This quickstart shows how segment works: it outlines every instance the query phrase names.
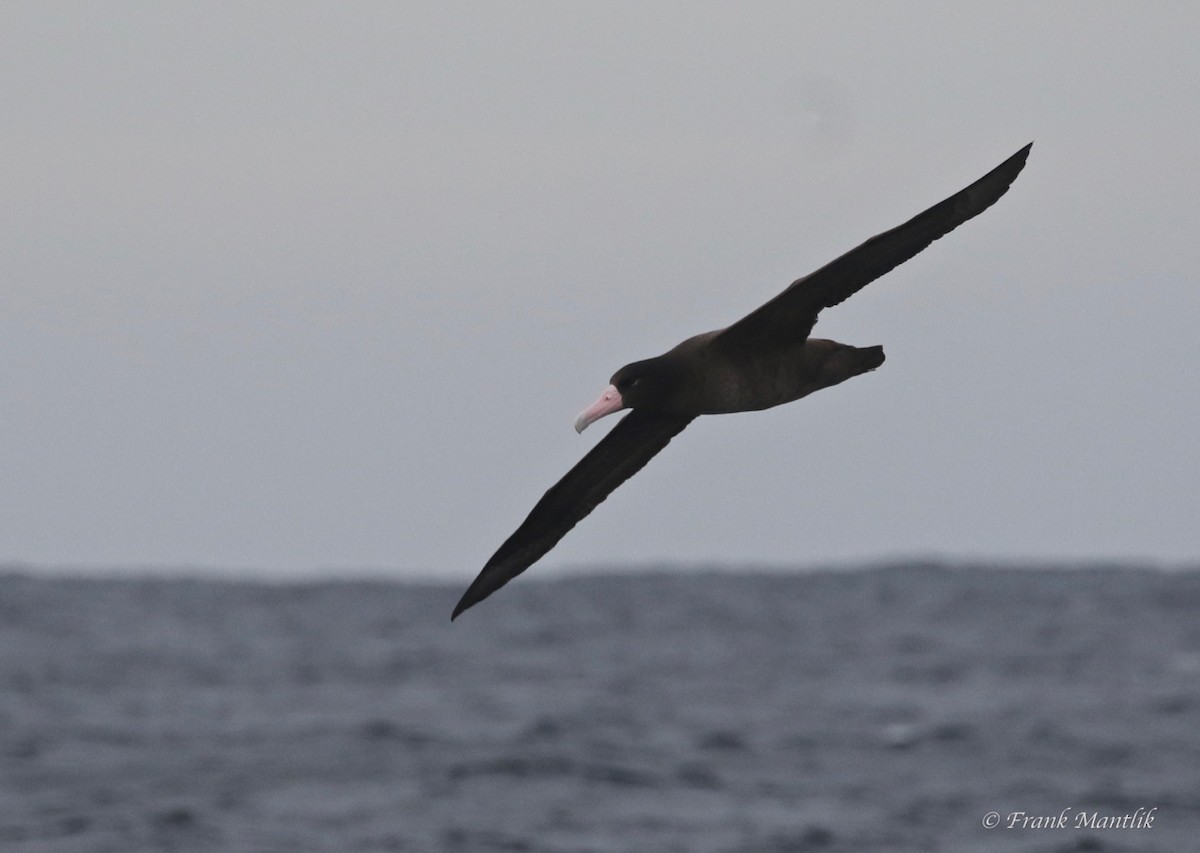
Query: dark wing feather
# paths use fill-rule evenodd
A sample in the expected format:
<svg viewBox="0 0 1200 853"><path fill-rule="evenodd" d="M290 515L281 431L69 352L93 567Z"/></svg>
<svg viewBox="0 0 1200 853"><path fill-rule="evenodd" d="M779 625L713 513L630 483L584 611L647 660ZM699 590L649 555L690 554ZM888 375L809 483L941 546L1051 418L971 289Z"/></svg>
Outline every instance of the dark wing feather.
<svg viewBox="0 0 1200 853"><path fill-rule="evenodd" d="M464 594L453 611L452 618L484 599L518 575L543 556L571 529L620 485L638 471L694 418L635 410L627 415L578 463L557 483L547 491L517 530L499 548Z"/></svg>
<svg viewBox="0 0 1200 853"><path fill-rule="evenodd" d="M820 310L838 304L893 268L915 256L934 241L985 210L1003 196L1023 167L1031 147L1030 143L993 170L966 188L897 227L878 235L814 272L796 281L783 292L720 333L714 342L719 346L737 349L804 340L810 334Z"/></svg>

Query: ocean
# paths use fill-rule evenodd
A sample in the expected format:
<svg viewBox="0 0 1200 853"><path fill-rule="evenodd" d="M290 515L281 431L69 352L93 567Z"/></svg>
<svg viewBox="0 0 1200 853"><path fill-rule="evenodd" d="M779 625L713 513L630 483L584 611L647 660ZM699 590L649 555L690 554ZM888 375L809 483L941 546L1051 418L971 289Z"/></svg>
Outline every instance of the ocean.
<svg viewBox="0 0 1200 853"><path fill-rule="evenodd" d="M572 853L797 853L801 851L1179 851L1196 849L1200 831L1200 574L1115 566L1042 569L912 563L855 570L784 573L678 571L520 579L450 624L448 614L469 578L452 585L367 581L274 584L163 577L89 578L0 575L0 851L7 853L182 851L562 851Z"/></svg>

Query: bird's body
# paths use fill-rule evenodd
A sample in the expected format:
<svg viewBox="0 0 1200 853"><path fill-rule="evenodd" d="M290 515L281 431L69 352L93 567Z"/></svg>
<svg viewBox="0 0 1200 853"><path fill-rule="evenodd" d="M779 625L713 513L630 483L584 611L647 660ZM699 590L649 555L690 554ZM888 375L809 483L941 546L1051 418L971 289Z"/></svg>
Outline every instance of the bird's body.
<svg viewBox="0 0 1200 853"><path fill-rule="evenodd" d="M860 353L864 350L821 339L788 340L744 354L727 351L721 344L722 329L690 337L654 360L657 366L673 363L679 365L678 393L643 403L640 407L694 416L763 410L796 400L876 366L883 361L882 348L870 347L870 355L854 360L849 351ZM846 358L846 364L837 363L841 369L823 369L827 362L841 352ZM863 371L849 372L856 364L863 366ZM877 354L879 360L867 367Z"/></svg>
<svg viewBox="0 0 1200 853"><path fill-rule="evenodd" d="M574 525L645 464L697 416L766 409L792 401L874 369L884 362L882 346L856 347L809 336L821 309L837 304L998 200L1022 169L1031 146L1025 147L978 181L898 227L877 236L802 279L731 326L689 338L660 356L628 364L613 375L609 389L575 421L578 432L603 416L624 409L633 409L587 455L544 495L514 534L499 548L456 605L451 619L498 589L550 550Z"/></svg>

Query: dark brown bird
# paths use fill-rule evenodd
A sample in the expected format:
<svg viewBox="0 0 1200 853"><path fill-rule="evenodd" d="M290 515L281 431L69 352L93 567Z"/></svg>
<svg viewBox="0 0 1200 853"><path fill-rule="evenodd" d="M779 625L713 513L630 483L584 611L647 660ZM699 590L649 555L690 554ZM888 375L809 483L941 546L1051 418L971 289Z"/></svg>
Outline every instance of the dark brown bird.
<svg viewBox="0 0 1200 853"><path fill-rule="evenodd" d="M731 326L687 339L663 355L626 365L616 372L602 396L580 414L574 426L580 432L597 419L622 409L632 409L588 454L542 497L521 525L494 554L455 606L451 619L481 601L536 562L615 489L644 466L697 416L765 409L790 402L879 367L885 361L882 346L860 348L809 336L821 310L838 304L996 202L1006 192L1025 164L1032 142L976 182L897 227L876 236L809 275L797 280L781 293Z"/></svg>

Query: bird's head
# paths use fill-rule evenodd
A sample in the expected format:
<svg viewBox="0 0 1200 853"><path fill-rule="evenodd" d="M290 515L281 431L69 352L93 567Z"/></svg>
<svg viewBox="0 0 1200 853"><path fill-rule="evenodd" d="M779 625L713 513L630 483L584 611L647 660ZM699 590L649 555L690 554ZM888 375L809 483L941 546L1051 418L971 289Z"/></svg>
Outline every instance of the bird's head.
<svg viewBox="0 0 1200 853"><path fill-rule="evenodd" d="M637 408L666 409L679 390L682 372L672 360L664 356L634 362L619 369L610 379L610 384L598 400L580 413L575 423L576 432L581 432L589 425L600 418L617 411Z"/></svg>

